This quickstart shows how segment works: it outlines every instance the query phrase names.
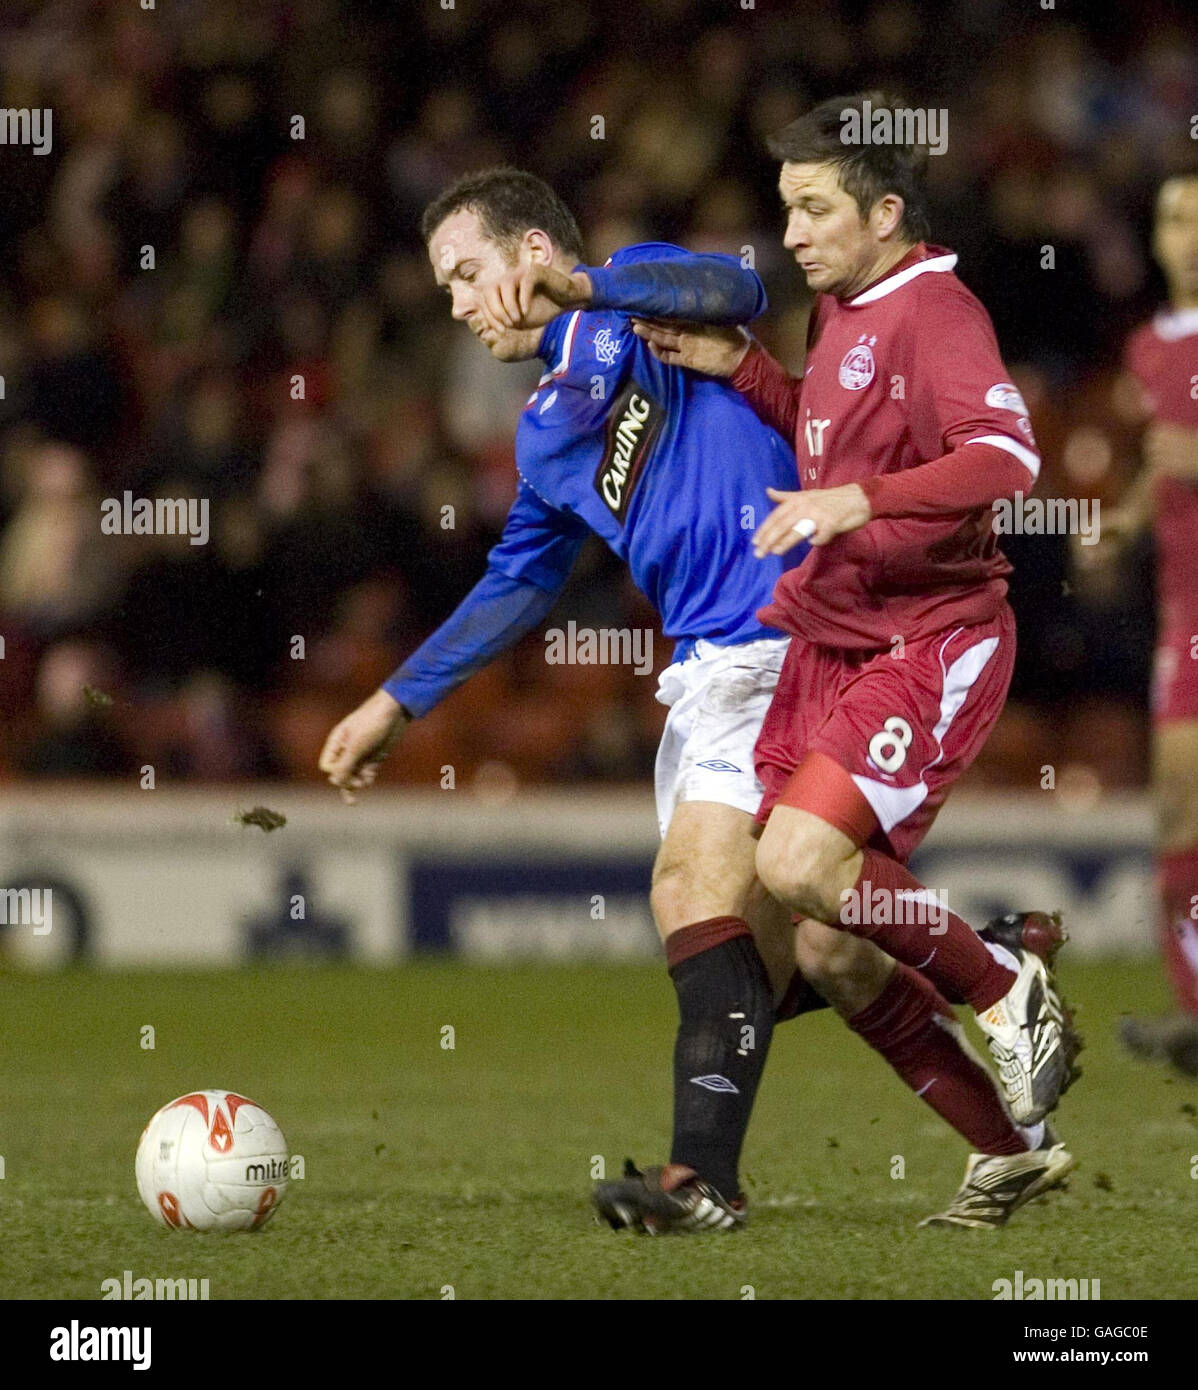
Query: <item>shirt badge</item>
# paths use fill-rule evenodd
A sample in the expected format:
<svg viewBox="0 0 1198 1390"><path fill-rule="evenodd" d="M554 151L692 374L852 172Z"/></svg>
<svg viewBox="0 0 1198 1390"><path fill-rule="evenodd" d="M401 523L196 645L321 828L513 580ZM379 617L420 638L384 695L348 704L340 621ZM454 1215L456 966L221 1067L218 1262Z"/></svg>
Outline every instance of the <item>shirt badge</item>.
<svg viewBox="0 0 1198 1390"><path fill-rule="evenodd" d="M839 366L838 377L840 385L846 389L855 391L864 389L872 382L876 373L876 365L872 347L876 342L876 336L869 336L862 334L857 344L846 353Z"/></svg>
<svg viewBox="0 0 1198 1390"><path fill-rule="evenodd" d="M1027 407L1018 389L1012 383L998 383L988 389L984 398L985 403L988 407L1005 409L1023 416L1028 415Z"/></svg>
<svg viewBox="0 0 1198 1390"><path fill-rule="evenodd" d="M622 344L612 336L611 328L605 327L595 334L594 345L596 356L600 363L606 366L612 366L621 349Z"/></svg>

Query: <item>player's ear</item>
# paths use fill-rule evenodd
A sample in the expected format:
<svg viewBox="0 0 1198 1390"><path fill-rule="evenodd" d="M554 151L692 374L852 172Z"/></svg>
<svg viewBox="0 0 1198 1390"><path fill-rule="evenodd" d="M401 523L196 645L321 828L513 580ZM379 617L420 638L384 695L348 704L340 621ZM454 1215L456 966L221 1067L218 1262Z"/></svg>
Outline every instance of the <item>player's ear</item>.
<svg viewBox="0 0 1198 1390"><path fill-rule="evenodd" d="M553 258L553 245L548 235L539 229L531 229L525 233L524 242L527 259L530 264L549 264Z"/></svg>
<svg viewBox="0 0 1198 1390"><path fill-rule="evenodd" d="M904 199L897 194L890 193L883 195L874 206L872 213L874 220L876 233L881 240L889 240L898 234L903 218L905 207Z"/></svg>

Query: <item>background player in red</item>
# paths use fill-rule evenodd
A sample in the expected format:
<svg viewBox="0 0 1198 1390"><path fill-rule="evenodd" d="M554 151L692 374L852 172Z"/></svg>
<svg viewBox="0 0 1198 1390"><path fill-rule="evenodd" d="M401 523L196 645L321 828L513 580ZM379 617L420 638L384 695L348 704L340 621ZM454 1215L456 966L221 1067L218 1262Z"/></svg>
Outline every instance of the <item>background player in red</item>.
<svg viewBox="0 0 1198 1390"><path fill-rule="evenodd" d="M1129 337L1124 362L1135 389L1131 394L1148 426L1144 438L1145 466L1122 517L1154 524L1159 618L1153 692L1153 777L1159 815L1157 867L1160 910L1159 939L1179 1012L1159 1019L1126 1019L1123 1025L1124 1042L1139 1055L1170 1060L1187 1075L1198 1076L1198 829L1198 565L1194 549L1198 526L1198 172L1166 180L1158 193L1153 250L1168 283L1169 305Z"/></svg>
<svg viewBox="0 0 1198 1390"><path fill-rule="evenodd" d="M870 938L898 959L923 970L944 994L974 1007L1018 1122L1041 1123L1072 1079L1076 1046L1045 961L1021 940L988 944L950 910L921 919L930 892L903 867L934 819L952 784L976 756L1003 707L1014 658L1014 620L1006 600L1008 566L992 533L992 504L1032 490L1040 464L1024 402L1007 377L986 311L953 273L957 257L926 242L921 152L910 145L846 143L846 113L888 105L878 92L826 102L780 132L769 146L782 163L779 185L787 216L786 243L816 294L803 378L794 379L746 334L650 326L641 329L663 360L729 376L767 422L794 441L803 492L770 492L778 505L753 538L759 555L784 553L809 535L813 552L780 580L762 619L794 635L757 747L757 771L766 788L756 869L767 889L798 913ZM1073 1162L1050 1134L1038 1154L1023 1156L1026 1185L1051 1186ZM1019 1179L988 1172L994 1160L973 1156L956 1206L963 1210Z"/></svg>

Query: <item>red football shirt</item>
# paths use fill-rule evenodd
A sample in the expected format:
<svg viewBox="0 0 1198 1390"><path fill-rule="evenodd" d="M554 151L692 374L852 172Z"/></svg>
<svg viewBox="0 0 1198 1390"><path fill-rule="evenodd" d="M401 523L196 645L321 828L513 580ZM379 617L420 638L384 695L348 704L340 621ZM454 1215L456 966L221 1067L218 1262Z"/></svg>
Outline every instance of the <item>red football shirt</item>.
<svg viewBox="0 0 1198 1390"><path fill-rule="evenodd" d="M920 244L881 279L847 300L817 295L810 326L804 378L793 379L759 345L752 348L732 380L766 421L794 441L802 487L823 489L858 482L870 498L874 516L866 526L815 549L777 582L773 603L759 612L761 621L825 646L874 649L991 619L1004 604L1010 566L996 546L992 502L1032 490L1040 462L1025 405L1002 363L989 315L953 272L957 257L943 248Z"/></svg>
<svg viewBox="0 0 1198 1390"><path fill-rule="evenodd" d="M1198 429L1198 308L1163 312L1129 336L1124 357L1126 368L1140 382L1154 421ZM1157 588L1161 610L1162 640L1176 634L1188 641L1198 630L1198 565L1195 561L1195 537L1198 533L1198 487L1175 478L1161 477L1154 480L1154 525L1157 549Z"/></svg>

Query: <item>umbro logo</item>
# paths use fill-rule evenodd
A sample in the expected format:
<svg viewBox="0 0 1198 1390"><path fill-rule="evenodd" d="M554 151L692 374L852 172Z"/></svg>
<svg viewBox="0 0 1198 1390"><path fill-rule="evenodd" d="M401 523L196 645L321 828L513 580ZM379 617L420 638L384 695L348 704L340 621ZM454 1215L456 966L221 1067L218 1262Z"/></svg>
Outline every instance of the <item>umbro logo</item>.
<svg viewBox="0 0 1198 1390"><path fill-rule="evenodd" d="M723 772L742 773L743 769L725 760L714 759L699 763L696 766L716 772Z"/></svg>
<svg viewBox="0 0 1198 1390"><path fill-rule="evenodd" d="M711 1074L692 1078L691 1082L712 1091L739 1094L738 1088L727 1078L719 1074Z"/></svg>

